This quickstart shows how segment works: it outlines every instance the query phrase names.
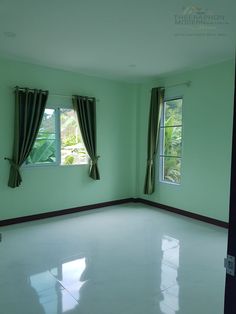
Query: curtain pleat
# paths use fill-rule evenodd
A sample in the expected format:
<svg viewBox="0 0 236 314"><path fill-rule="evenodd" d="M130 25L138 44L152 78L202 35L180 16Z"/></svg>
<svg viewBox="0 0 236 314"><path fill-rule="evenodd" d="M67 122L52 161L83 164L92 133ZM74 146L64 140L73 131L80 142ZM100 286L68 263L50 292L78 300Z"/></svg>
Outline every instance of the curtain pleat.
<svg viewBox="0 0 236 314"><path fill-rule="evenodd" d="M151 94L151 98L149 116L148 136L147 147L147 155L146 172L144 188L144 194L152 194L155 190L155 171L156 157L159 135L160 125L162 109L163 109L164 93L164 88L153 88Z"/></svg>
<svg viewBox="0 0 236 314"><path fill-rule="evenodd" d="M22 180L20 168L28 157L32 149L38 133L45 109L48 96L48 91L36 90L38 89L32 90L27 88L23 89L16 87L15 92L15 127L14 138L13 153L12 158L4 158L9 160L10 166L10 173L9 177L8 186L13 188L17 187L21 184Z"/></svg>
<svg viewBox="0 0 236 314"><path fill-rule="evenodd" d="M97 156L96 145L96 102L95 98L90 98L82 96L74 96L72 100L73 100L73 105L77 115L83 141L91 161L89 172L90 177L95 180L100 180L100 176L98 166L98 160L99 156Z"/></svg>

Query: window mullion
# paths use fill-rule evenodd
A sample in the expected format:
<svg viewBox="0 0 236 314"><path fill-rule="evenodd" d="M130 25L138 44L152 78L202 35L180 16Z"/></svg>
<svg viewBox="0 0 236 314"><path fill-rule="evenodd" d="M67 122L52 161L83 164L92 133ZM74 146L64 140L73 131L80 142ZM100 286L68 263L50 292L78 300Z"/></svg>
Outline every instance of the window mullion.
<svg viewBox="0 0 236 314"><path fill-rule="evenodd" d="M182 125L170 125L166 126L163 126L159 127L164 129L167 128L176 128L177 127L182 128Z"/></svg>

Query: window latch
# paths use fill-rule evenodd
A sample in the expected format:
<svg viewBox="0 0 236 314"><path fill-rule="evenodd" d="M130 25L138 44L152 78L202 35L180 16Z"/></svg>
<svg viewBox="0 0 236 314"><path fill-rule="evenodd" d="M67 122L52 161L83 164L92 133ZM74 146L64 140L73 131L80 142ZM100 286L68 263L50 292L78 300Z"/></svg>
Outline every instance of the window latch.
<svg viewBox="0 0 236 314"><path fill-rule="evenodd" d="M228 275L235 276L235 256L227 255L227 258L224 259L224 267L226 268L226 272Z"/></svg>

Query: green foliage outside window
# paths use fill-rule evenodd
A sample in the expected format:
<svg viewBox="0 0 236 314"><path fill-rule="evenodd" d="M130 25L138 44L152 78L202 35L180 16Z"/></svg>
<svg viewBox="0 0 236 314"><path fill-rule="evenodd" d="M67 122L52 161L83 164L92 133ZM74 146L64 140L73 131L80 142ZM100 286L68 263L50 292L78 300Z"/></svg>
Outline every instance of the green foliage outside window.
<svg viewBox="0 0 236 314"><path fill-rule="evenodd" d="M55 162L56 160L56 147L55 149L56 143L55 136L52 134L43 133L43 136L38 137L35 143L31 153L26 162L27 164L38 163L46 163Z"/></svg>
<svg viewBox="0 0 236 314"><path fill-rule="evenodd" d="M52 109L46 109L43 118L38 135L35 142L32 150L25 164L42 164L59 163L58 154L60 154L60 160L62 165L71 165L76 164L87 163L88 158L86 150L83 144L77 119L75 112L71 109L61 109L56 114L56 110ZM60 135L59 133L59 129L56 128L56 123L60 122ZM61 121L57 121L57 117L59 117ZM60 137L60 141L58 141L58 137Z"/></svg>
<svg viewBox="0 0 236 314"><path fill-rule="evenodd" d="M164 105L164 111L163 115L161 129L162 127L162 134L163 143L161 151L163 170L162 176L164 181L175 183L179 184L181 177L181 166L182 144L182 99L176 99L174 100L166 101Z"/></svg>
<svg viewBox="0 0 236 314"><path fill-rule="evenodd" d="M37 137L30 155L26 161L26 164L47 163L51 163L56 161L56 148L55 125L55 111L52 109L46 109L45 111Z"/></svg>

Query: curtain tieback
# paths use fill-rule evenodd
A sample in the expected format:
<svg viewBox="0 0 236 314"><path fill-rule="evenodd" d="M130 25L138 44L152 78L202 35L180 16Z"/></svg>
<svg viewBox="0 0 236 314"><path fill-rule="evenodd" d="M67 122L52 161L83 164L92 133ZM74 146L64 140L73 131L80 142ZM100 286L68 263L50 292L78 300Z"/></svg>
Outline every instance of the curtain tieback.
<svg viewBox="0 0 236 314"><path fill-rule="evenodd" d="M152 166L154 162L153 159L148 159L147 162L148 166Z"/></svg>
<svg viewBox="0 0 236 314"><path fill-rule="evenodd" d="M95 156L92 160L91 158L92 165L96 165L98 161L98 159L101 157L99 156Z"/></svg>
<svg viewBox="0 0 236 314"><path fill-rule="evenodd" d="M5 157L4 159L9 161L10 165L18 171L19 171L20 167L19 165L15 163L12 159Z"/></svg>

